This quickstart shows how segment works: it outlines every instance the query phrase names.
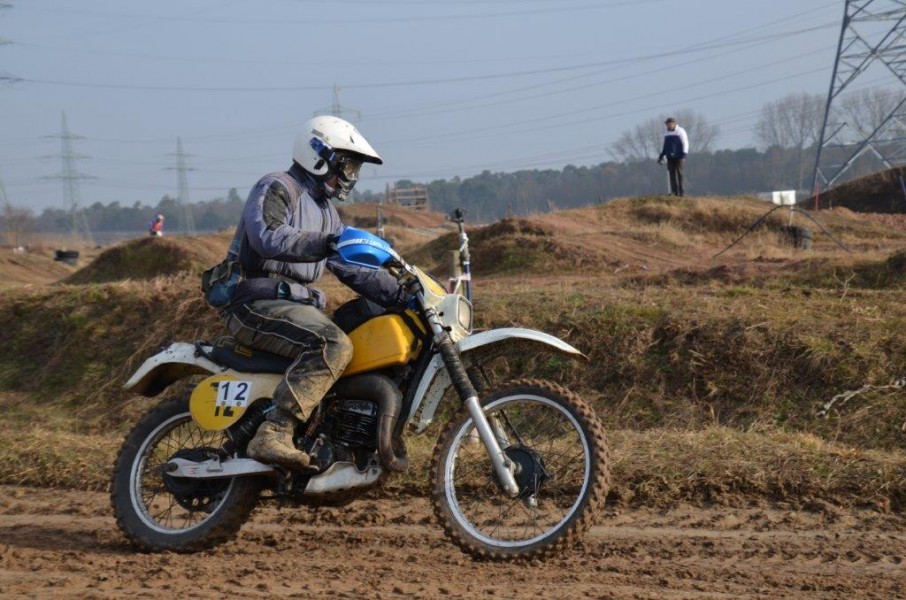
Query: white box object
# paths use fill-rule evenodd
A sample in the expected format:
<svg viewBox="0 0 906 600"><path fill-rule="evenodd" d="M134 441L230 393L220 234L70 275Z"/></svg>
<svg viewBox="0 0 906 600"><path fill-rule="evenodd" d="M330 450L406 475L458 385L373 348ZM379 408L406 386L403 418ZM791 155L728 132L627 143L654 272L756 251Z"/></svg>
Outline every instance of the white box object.
<svg viewBox="0 0 906 600"><path fill-rule="evenodd" d="M780 191L772 191L772 201L774 205L791 206L796 205L796 190L784 190Z"/></svg>

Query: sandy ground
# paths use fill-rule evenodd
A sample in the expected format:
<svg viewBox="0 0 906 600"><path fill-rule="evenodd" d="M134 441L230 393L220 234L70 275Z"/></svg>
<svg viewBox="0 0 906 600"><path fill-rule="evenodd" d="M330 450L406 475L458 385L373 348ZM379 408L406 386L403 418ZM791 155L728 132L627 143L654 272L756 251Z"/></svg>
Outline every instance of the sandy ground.
<svg viewBox="0 0 906 600"><path fill-rule="evenodd" d="M211 551L193 555L143 554L133 551L116 530L105 494L0 487L0 596L7 598L224 598L268 597L327 598L653 598L906 598L906 517L872 512L846 512L822 505L807 513L779 508L683 508L667 511L642 510L608 511L577 550L544 563L504 564L474 562L445 540L424 499L363 500L344 509L292 509L267 506L258 510L236 540Z"/></svg>

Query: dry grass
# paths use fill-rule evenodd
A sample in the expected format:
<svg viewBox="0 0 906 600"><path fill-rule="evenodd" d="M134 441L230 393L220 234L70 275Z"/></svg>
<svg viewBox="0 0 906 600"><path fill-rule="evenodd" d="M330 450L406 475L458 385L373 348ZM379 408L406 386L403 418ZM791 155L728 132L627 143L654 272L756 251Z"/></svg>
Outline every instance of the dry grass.
<svg viewBox="0 0 906 600"><path fill-rule="evenodd" d="M721 260L710 259L769 207L751 199L687 199L643 198L524 219L513 219L472 231L478 327L522 326L554 333L589 354L587 365L548 356L507 355L488 367L496 377L515 372L561 380L590 400L614 435L616 499L655 505L678 500L810 499L904 507L904 392L874 392L854 398L822 419L817 410L835 394L906 374L906 307L901 298L906 279L906 234L881 221L839 210L820 214L820 220L858 251L852 258L816 236L816 250L808 254L783 246L775 230L782 220L753 234ZM219 317L200 300L197 274L185 273L139 281L6 291L0 303L0 329L8 335L0 350L0 404L7 416L0 456L10 467L3 481L88 487L102 485L115 447L127 427L153 402L124 395L120 385L145 358L170 341L210 338L223 332ZM457 239L452 233L424 243L433 232L391 228L407 258L442 275ZM391 489L420 489L433 439L413 440L414 472L391 482ZM325 284L333 308L352 294L329 279Z"/></svg>
<svg viewBox="0 0 906 600"><path fill-rule="evenodd" d="M807 434L769 434L714 427L700 431L656 430L647 431L617 430L610 432L613 480L609 501L619 505L671 506L682 503L745 505L770 502L784 502L803 507L819 501L844 506L866 506L887 511L906 509L906 454L863 451L830 444ZM35 426L4 430L0 436L0 459L5 467L0 473L0 484L26 485L105 491L121 437L108 434L75 434L56 428ZM376 495L427 494L429 487L427 470L433 449L433 437L409 438L410 472L393 476Z"/></svg>
<svg viewBox="0 0 906 600"><path fill-rule="evenodd" d="M76 268L54 260L54 252L41 249L31 249L24 253L16 253L10 248L0 248L0 291L24 286L45 285L59 280L72 274Z"/></svg>
<svg viewBox="0 0 906 600"><path fill-rule="evenodd" d="M655 430L649 431L617 430L610 435L614 458L613 473L617 486L613 492L622 502L652 505L671 505L682 501L749 504L755 501L783 501L801 505L817 500L846 505L857 505L898 510L906 506L906 454L857 450L832 444L807 434L743 432L725 427L710 427L700 431Z"/></svg>

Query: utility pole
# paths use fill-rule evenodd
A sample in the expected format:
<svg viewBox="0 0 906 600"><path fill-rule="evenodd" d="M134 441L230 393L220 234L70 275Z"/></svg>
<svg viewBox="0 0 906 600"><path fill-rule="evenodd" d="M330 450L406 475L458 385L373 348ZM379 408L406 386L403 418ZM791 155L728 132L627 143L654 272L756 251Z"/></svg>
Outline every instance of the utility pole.
<svg viewBox="0 0 906 600"><path fill-rule="evenodd" d="M186 159L193 156L185 153L180 138L177 136L177 150L175 155L169 154L176 157L176 166L167 169L177 171L177 203L179 230L188 235L195 235L196 233L192 208L189 202L189 190L187 178L187 172L196 170L187 166Z"/></svg>
<svg viewBox="0 0 906 600"><path fill-rule="evenodd" d="M17 247L19 245L14 232L14 212L6 191L1 173L0 176L0 201L2 201L2 207L4 220L6 221L7 233L7 244L13 244Z"/></svg>
<svg viewBox="0 0 906 600"><path fill-rule="evenodd" d="M333 91L331 106L316 110L312 116L329 115L351 120L345 116L354 114L356 119L361 119L361 113L359 110L343 106L340 100L340 95L341 89L337 84L333 84Z"/></svg>
<svg viewBox="0 0 906 600"><path fill-rule="evenodd" d="M0 1L0 11L6 9L11 8L11 4L7 2ZM0 36L0 45L6 45L12 43L7 39Z"/></svg>
<svg viewBox="0 0 906 600"><path fill-rule="evenodd" d="M79 182L84 180L95 179L95 177L79 172L76 168L75 161L91 158L85 155L76 153L73 149L73 140L85 139L84 137L70 132L68 126L66 115L63 111L61 132L59 134L45 137L61 139L61 152L59 156L62 161L62 173L45 177L45 179L62 181L64 206L69 209L70 231L73 244L77 243L82 238L91 245L95 245L83 211L80 206L80 195ZM57 156L52 154L48 158Z"/></svg>
<svg viewBox="0 0 906 600"><path fill-rule="evenodd" d="M906 4L898 0L846 0L838 45L816 155L812 191L816 196L821 189L830 188L841 179L858 158L871 152L887 169L906 162L906 54ZM898 100L890 112L882 117L872 132L859 131L854 125L832 122L843 92L867 81L881 85L889 85Z"/></svg>
<svg viewBox="0 0 906 600"><path fill-rule="evenodd" d="M14 227L13 218L14 220L13 208L9 200L1 173L0 175L0 200L2 204L3 215L5 219L7 228L8 243L15 243L15 246L18 246L18 239L14 239ZM7 9L12 6L7 2L0 2L0 10ZM6 82L11 80L11 77L0 74L0 82ZM0 46L5 45L11 42L7 39L0 37Z"/></svg>
<svg viewBox="0 0 906 600"><path fill-rule="evenodd" d="M13 6L8 2L0 1L0 11L11 8ZM0 37L0 45L9 44L10 42L9 40L2 37Z"/></svg>
<svg viewBox="0 0 906 600"><path fill-rule="evenodd" d="M4 73L0 73L0 83L7 83L12 84L21 81L21 78L8 74ZM0 1L0 11L7 9L12 7L11 3ZM0 46L6 45L11 43L11 41L1 36L0 37Z"/></svg>

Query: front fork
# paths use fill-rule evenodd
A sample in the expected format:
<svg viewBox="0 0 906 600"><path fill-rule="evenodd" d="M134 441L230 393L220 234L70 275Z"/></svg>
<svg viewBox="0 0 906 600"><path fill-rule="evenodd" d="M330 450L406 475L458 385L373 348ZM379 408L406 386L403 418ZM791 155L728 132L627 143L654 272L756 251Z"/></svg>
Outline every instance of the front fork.
<svg viewBox="0 0 906 600"><path fill-rule="evenodd" d="M435 342L440 351L450 376L451 381L474 423L479 436L487 451L498 479L506 493L513 498L517 497L520 491L513 474L514 465L501 448L497 436L480 405L478 394L469 378L453 343L449 335L433 310L429 309L427 316L433 330Z"/></svg>

